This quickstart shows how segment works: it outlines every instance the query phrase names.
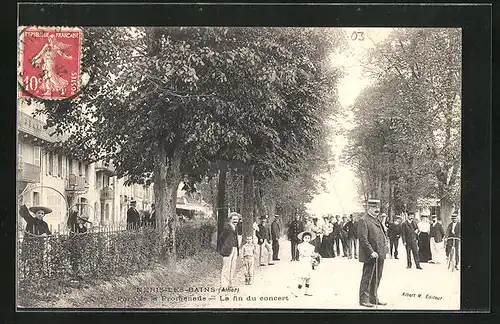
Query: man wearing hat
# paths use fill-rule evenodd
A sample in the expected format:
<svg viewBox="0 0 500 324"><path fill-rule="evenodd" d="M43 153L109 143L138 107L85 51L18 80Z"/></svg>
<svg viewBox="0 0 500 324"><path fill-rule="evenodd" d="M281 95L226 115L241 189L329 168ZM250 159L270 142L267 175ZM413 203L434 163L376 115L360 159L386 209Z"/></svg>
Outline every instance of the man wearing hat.
<svg viewBox="0 0 500 324"><path fill-rule="evenodd" d="M288 226L288 239L290 240L291 244L291 257L292 257L291 261L297 261L299 260L299 256L298 252L297 247L300 242L300 240L297 235L303 231L304 231L304 225L302 221L300 219L300 215L297 211L294 218L294 219Z"/></svg>
<svg viewBox="0 0 500 324"><path fill-rule="evenodd" d="M267 216L261 216L261 224L259 224L259 231L256 232L256 234L260 248L259 251L259 261L261 266L265 266L266 264L262 262L262 250L264 246L267 250L268 258L268 265L273 265L272 258L273 254L272 251L272 247L270 243L271 241L271 232L270 227L268 224Z"/></svg>
<svg viewBox="0 0 500 324"><path fill-rule="evenodd" d="M42 206L33 206L28 209L26 205L22 205L20 208L20 216L27 222L25 229L26 232L35 235L51 235L48 224L43 220L44 216L51 213L52 211L50 208ZM33 217L31 213L35 214Z"/></svg>
<svg viewBox="0 0 500 324"><path fill-rule="evenodd" d="M455 212L451 216L451 223L448 225L446 233L446 238L454 237L460 239L461 235L461 225L458 220L458 216ZM446 243L446 257L450 257L451 248L455 243L455 269L458 269L460 244L460 240L454 239L449 239Z"/></svg>
<svg viewBox="0 0 500 324"><path fill-rule="evenodd" d="M382 276L384 263L387 252L386 237L386 233L383 226L378 217L379 212L380 200L376 199L369 199L367 203L367 212L358 222L359 250L359 261L363 263L363 269L359 292L359 304L366 307L373 307L376 305L386 305L386 303L379 300L377 292Z"/></svg>
<svg viewBox="0 0 500 324"><path fill-rule="evenodd" d="M271 225L271 236L272 242L273 260L280 260L278 255L279 253L279 244L280 232L279 215L275 215L273 221Z"/></svg>
<svg viewBox="0 0 500 324"><path fill-rule="evenodd" d="M342 225L341 223L342 228L341 235L341 239L343 250L343 256L346 257L350 258L352 257L352 253L350 249L350 244L349 246L348 240L349 232L351 231L352 223L353 222L349 222L346 215L345 214L342 218Z"/></svg>
<svg viewBox="0 0 500 324"><path fill-rule="evenodd" d="M241 216L239 213L231 212L228 216L228 222L224 226L221 234L218 239L217 246L217 251L223 258L223 262L221 272L221 286L224 288L233 287L234 281L234 276L236 272L236 264L239 253L239 249L237 229L237 225Z"/></svg>
<svg viewBox="0 0 500 324"><path fill-rule="evenodd" d="M417 242L418 228L414 221L414 213L410 212L406 221L402 223L402 238L406 248L407 256L407 268L410 269L412 265L411 258L412 253L417 269L422 269L420 265L419 259Z"/></svg>
<svg viewBox="0 0 500 324"><path fill-rule="evenodd" d="M430 227L429 234L430 240L431 256L431 260L429 260L429 263L435 263L439 264L441 259L441 246L439 245L443 240L445 233L442 225L438 221L437 215L431 215L432 221Z"/></svg>
<svg viewBox="0 0 500 324"><path fill-rule="evenodd" d="M127 212L127 229L136 229L139 227L140 221L140 215L136 208L136 202L137 201L133 200L130 203L130 207Z"/></svg>
<svg viewBox="0 0 500 324"><path fill-rule="evenodd" d="M401 236L401 223L402 219L400 216L396 216L394 222L390 223L388 227L388 231L387 231L389 239L390 253L391 258L394 257L394 259L398 259L398 250L399 240Z"/></svg>

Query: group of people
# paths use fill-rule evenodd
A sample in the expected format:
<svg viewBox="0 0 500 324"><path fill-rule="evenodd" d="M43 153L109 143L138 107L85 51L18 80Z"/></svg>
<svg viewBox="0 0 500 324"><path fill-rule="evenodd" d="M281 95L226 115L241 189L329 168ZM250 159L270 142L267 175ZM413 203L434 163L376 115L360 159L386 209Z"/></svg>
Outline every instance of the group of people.
<svg viewBox="0 0 500 324"><path fill-rule="evenodd" d="M303 231L309 231L315 234L311 242L315 247L317 253L323 258L331 258L341 255L341 246L342 248L342 256L349 258L357 258L357 242L356 223L352 214L349 217L343 216L341 220L340 215L334 216L324 216L322 222L318 221L317 217L307 220L305 224L300 220L300 216L297 214L294 220L289 223L288 227L287 236L291 243L291 247L292 261L298 261L298 245L300 241L298 238L298 234Z"/></svg>
<svg viewBox="0 0 500 324"><path fill-rule="evenodd" d="M254 261L257 255L260 266L274 265L274 261L279 261L279 241L281 229L279 219L279 215L275 215L273 220L270 224L267 216L262 217L259 223L254 222L253 227L253 235L245 237L245 244L241 246L242 257L245 265L245 284L252 284L254 276ZM229 221L225 226L217 241L217 249L223 258L223 263L221 275L221 285L224 287L232 287L235 273L237 257L240 253L240 244L239 237L242 233L242 217L239 213L231 212L228 217Z"/></svg>
<svg viewBox="0 0 500 324"><path fill-rule="evenodd" d="M142 226L148 226L155 227L156 223L155 203L151 204L151 212L143 215L137 210L136 205L137 204L135 200L130 201L130 206L127 212L127 229L136 229Z"/></svg>
<svg viewBox="0 0 500 324"><path fill-rule="evenodd" d="M304 287L304 295L310 296L310 281L313 271L323 258L340 256L339 242L342 244L343 257L358 258L363 265L359 291L359 305L366 307L387 304L378 298L377 292L381 281L386 257L398 259L398 248L400 238L405 246L407 254L407 269L412 267L411 258L412 254L417 269L421 269L420 262L441 263L441 247L445 247L447 257L451 257L452 247L454 247L455 268L458 269L460 236L460 223L456 214L452 214L450 223L445 231L436 214L431 216L432 222L428 221L429 216L423 215L417 223L414 213L409 213L405 221L398 215L393 222L389 222L386 215L380 212L380 201L376 199L368 199L366 206L366 213L360 217L348 216L350 217L325 217L321 225L316 218L304 224L297 214L287 227L287 236L291 243L291 262L297 261L298 286L293 295L298 296ZM260 251L259 261L261 265L266 265L261 259L263 248L268 251L267 265L272 265L274 260L278 260L280 229L279 216L276 217L269 227L267 217L261 219L260 224L254 223L254 237L248 236L241 248L245 269L245 282L250 285L253 281L255 255ZM229 220L219 238L218 251L223 257L223 264L221 276L222 287L233 287L237 259L240 252L237 227L241 220L241 215L237 213L230 213Z"/></svg>
<svg viewBox="0 0 500 324"><path fill-rule="evenodd" d="M47 215L52 213L52 209L44 206L34 206L29 208L24 204L20 205L19 215L26 221L26 226L24 231L29 237L23 241L22 250L23 257L27 259L27 270L29 273L35 262L36 258L42 256L44 249L44 245L39 241L38 237L44 237L52 235L48 225L43 219ZM80 245L79 235L86 234L88 230L87 224L91 224L88 215L84 215L79 211L74 209L70 210L66 224L69 230L69 242L70 262L73 280L81 280L80 269L79 265L80 263L82 249Z"/></svg>

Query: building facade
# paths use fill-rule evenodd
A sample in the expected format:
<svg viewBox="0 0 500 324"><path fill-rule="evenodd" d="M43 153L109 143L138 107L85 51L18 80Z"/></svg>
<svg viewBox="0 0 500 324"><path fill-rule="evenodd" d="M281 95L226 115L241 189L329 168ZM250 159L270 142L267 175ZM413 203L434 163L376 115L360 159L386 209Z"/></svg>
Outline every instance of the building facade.
<svg viewBox="0 0 500 324"><path fill-rule="evenodd" d="M94 226L107 225L126 225L126 213L132 199L137 200L137 210L149 210L154 199L152 186L148 187L138 185L124 186L125 179L116 177L112 166L107 166L102 162L86 163L61 154L52 154L43 149L47 144L55 141L64 140L64 137L50 136L50 131L44 129L45 121L44 116L33 117L33 113L38 106L34 103L27 105L21 100L18 109L18 142L17 185L18 195L22 195L24 203L28 206L43 205L51 208L53 212L45 216L45 220L53 232L64 229L66 225L68 208L79 208L87 215ZM20 228L24 228L24 222L19 216L18 223Z"/></svg>

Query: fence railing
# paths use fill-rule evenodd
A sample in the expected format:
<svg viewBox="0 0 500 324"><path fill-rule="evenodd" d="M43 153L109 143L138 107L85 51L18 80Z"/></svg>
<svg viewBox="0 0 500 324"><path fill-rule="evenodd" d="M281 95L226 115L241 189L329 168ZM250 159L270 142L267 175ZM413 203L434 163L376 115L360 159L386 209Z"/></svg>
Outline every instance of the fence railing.
<svg viewBox="0 0 500 324"><path fill-rule="evenodd" d="M71 234L67 231L48 236L35 236L25 233L23 237L19 239L17 253L17 278L20 298L31 298L43 292L53 290L73 280L80 280L109 279L113 277L133 274L150 268L161 259L166 245L167 251L171 251L173 242L169 239L166 243L161 240L162 233L152 226L142 226L137 228L119 229L112 227L96 227L89 229L87 233L81 234ZM210 242L215 226L210 223L191 225L183 225L177 229L176 242L177 258L184 258L193 255L201 250L210 249Z"/></svg>

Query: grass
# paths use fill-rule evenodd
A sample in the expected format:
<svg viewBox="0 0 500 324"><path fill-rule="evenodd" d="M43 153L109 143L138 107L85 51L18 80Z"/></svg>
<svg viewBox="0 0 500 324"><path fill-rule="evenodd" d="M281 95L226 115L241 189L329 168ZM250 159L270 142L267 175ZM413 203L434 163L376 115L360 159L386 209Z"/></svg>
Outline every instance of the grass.
<svg viewBox="0 0 500 324"><path fill-rule="evenodd" d="M222 257L213 251L201 251L192 257L180 260L174 265L165 265L157 264L150 270L143 271L131 276L115 278L109 281L89 281L83 287L75 288L69 288L49 298L25 305L25 307L46 308L135 308L156 306L161 307L159 303L155 304L151 302L161 295L160 292L171 291L175 288L202 286L218 286L222 261Z"/></svg>

